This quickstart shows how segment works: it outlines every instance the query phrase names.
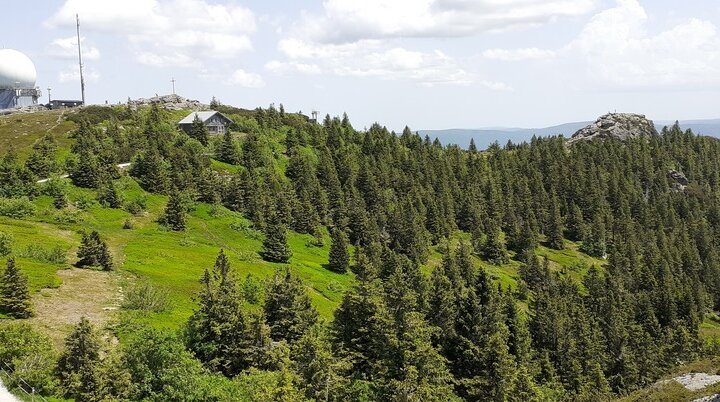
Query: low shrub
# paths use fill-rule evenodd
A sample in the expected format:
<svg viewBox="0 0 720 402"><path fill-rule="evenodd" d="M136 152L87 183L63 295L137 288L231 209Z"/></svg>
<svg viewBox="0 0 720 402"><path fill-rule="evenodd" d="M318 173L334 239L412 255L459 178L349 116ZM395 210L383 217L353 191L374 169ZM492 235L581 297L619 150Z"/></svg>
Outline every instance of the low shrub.
<svg viewBox="0 0 720 402"><path fill-rule="evenodd" d="M32 386L38 393L47 395L52 394L57 385L57 381L54 376L56 353L49 337L39 332L27 323L12 323L0 326L0 359L3 363L3 368L10 373L6 386L10 387L21 386L21 380L26 381L25 387Z"/></svg>
<svg viewBox="0 0 720 402"><path fill-rule="evenodd" d="M0 216L6 216L11 218L20 219L30 216L35 213L35 205L26 197L19 198L0 198Z"/></svg>
<svg viewBox="0 0 720 402"><path fill-rule="evenodd" d="M138 215L142 214L147 207L147 197L137 197L126 202L124 207L126 211L134 215Z"/></svg>
<svg viewBox="0 0 720 402"><path fill-rule="evenodd" d="M59 245L50 248L46 248L37 244L31 244L17 253L19 257L33 259L44 262L55 264L64 264L67 262L66 251Z"/></svg>
<svg viewBox="0 0 720 402"><path fill-rule="evenodd" d="M155 287L146 282L142 282L134 285L129 289L122 304L123 308L131 310L137 310L155 312L157 313L166 311L169 307L168 300L168 293L166 290Z"/></svg>

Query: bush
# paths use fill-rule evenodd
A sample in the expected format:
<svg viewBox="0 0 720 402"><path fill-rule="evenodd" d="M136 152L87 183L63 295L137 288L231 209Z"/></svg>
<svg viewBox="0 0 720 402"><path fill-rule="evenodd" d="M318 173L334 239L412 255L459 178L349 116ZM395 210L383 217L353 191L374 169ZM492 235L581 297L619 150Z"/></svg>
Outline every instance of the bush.
<svg viewBox="0 0 720 402"><path fill-rule="evenodd" d="M37 244L30 244L23 250L18 253L18 256L24 258L29 258L48 263L57 264L63 264L67 263L66 252L59 244L51 248L46 248Z"/></svg>
<svg viewBox="0 0 720 402"><path fill-rule="evenodd" d="M11 323L0 327L0 360L9 366L12 371L6 385L10 387L19 386L20 378L24 380L38 392L47 395L53 392L57 383L53 372L56 359L56 353L49 337L37 331L30 325L23 323Z"/></svg>
<svg viewBox="0 0 720 402"><path fill-rule="evenodd" d="M75 224L83 222L84 220L83 212L80 210L60 209L62 210L55 210L52 214L52 220L57 223L64 224Z"/></svg>
<svg viewBox="0 0 720 402"><path fill-rule="evenodd" d="M95 201L93 198L86 194L81 194L76 201L75 204L78 209L85 210L89 209L94 203L95 205Z"/></svg>
<svg viewBox="0 0 720 402"><path fill-rule="evenodd" d="M11 218L20 219L30 216L35 212L35 208L31 201L26 197L22 197L20 198L0 198L0 216L6 216Z"/></svg>
<svg viewBox="0 0 720 402"><path fill-rule="evenodd" d="M135 310L148 311L157 313L166 311L169 307L168 302L168 293L165 289L160 289L149 284L149 283L144 282L132 286L127 293L123 302L122 307L126 309Z"/></svg>
<svg viewBox="0 0 720 402"><path fill-rule="evenodd" d="M139 197L133 199L126 202L125 206L125 210L130 213L134 215L139 215L146 209L147 205L147 197Z"/></svg>
<svg viewBox="0 0 720 402"><path fill-rule="evenodd" d="M13 238L11 235L4 232L0 232L0 256L5 256L9 255L12 251L12 248Z"/></svg>
<svg viewBox="0 0 720 402"><path fill-rule="evenodd" d="M123 229L129 230L134 228L134 224L132 220L128 218L128 219L125 220L123 224Z"/></svg>

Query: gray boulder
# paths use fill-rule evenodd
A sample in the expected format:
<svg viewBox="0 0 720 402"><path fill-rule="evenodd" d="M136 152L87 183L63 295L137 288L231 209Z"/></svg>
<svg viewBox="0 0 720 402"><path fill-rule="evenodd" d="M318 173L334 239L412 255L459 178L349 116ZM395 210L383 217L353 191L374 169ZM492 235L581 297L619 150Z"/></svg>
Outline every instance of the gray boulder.
<svg viewBox="0 0 720 402"><path fill-rule="evenodd" d="M653 122L645 117L644 115L627 113L609 113L600 117L593 123L577 131L568 141L568 145L581 141L594 140L598 139L603 140L613 138L623 140L633 138L654 136L658 134Z"/></svg>

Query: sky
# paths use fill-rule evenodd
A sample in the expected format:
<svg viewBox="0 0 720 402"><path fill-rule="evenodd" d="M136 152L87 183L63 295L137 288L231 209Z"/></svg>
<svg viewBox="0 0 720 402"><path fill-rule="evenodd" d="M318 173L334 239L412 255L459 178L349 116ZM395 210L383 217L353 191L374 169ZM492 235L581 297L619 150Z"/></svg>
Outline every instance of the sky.
<svg viewBox="0 0 720 402"><path fill-rule="evenodd" d="M62 0L3 1L3 33L0 46L19 50L34 60L45 99L50 86L53 99L80 99L74 16L79 13L88 103L113 103L171 93L173 78L179 95L209 103L213 96L223 103L246 108L283 104L286 110L336 115L347 112L356 129L377 122L399 132L406 124L414 130L452 128L511 127L542 127L568 122L592 120L609 111L641 113L657 120L720 118L717 100L720 89L720 2L709 0L331 0L320 1L236 0Z"/></svg>

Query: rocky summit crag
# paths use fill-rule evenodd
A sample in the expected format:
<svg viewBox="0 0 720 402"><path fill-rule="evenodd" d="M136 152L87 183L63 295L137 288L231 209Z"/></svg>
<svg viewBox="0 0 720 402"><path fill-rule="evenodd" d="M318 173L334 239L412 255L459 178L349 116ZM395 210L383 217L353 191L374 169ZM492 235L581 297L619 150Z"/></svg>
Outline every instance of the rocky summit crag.
<svg viewBox="0 0 720 402"><path fill-rule="evenodd" d="M578 141L613 138L623 140L640 137L658 135L653 122L645 117L644 115L627 113L609 113L600 117L593 123L577 131L568 142L568 146Z"/></svg>
<svg viewBox="0 0 720 402"><path fill-rule="evenodd" d="M132 108L136 108L140 106L148 106L154 104L156 104L167 110L185 110L189 109L195 111L209 110L209 105L204 104L196 100L190 100L178 95L173 94L171 95L156 96L149 98L142 98L135 100L128 99L128 103Z"/></svg>

